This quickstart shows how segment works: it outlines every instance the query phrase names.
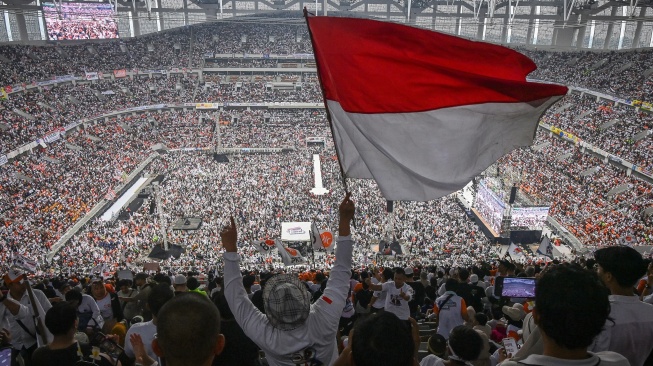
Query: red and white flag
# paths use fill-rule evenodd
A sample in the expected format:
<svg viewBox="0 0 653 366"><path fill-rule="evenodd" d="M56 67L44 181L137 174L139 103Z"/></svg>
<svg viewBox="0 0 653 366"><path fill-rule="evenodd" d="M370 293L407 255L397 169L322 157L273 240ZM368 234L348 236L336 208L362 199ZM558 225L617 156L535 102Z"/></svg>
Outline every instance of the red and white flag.
<svg viewBox="0 0 653 366"><path fill-rule="evenodd" d="M523 249L513 243L511 243L506 254L510 256L511 258L515 259L524 257Z"/></svg>
<svg viewBox="0 0 653 366"><path fill-rule="evenodd" d="M539 118L552 104L567 92L567 88L559 85L528 82L525 77L537 67L526 56L507 48L398 24L365 19L329 17L307 17L320 79L340 161L346 176L352 178L375 179L385 199L425 201L440 197L460 189L500 157L517 147L532 145Z"/></svg>

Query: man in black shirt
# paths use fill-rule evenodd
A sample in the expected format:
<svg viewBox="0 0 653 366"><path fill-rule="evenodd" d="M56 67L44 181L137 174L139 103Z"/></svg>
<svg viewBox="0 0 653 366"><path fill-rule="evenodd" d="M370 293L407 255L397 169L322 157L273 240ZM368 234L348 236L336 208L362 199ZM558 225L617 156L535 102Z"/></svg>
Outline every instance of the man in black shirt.
<svg viewBox="0 0 653 366"><path fill-rule="evenodd" d="M479 286L468 283L469 276L469 272L466 268L459 269L459 278L460 282L457 287L456 294L464 299L466 304L473 307L476 312L479 313L483 312L483 305L482 298L486 296L484 289Z"/></svg>
<svg viewBox="0 0 653 366"><path fill-rule="evenodd" d="M424 304L424 300L426 295L424 287L422 283L418 281L414 281L414 277L413 268L407 266L404 270L407 278L406 283L413 289L414 293L412 299L409 303L409 306L411 317L415 318L420 311L421 306Z"/></svg>

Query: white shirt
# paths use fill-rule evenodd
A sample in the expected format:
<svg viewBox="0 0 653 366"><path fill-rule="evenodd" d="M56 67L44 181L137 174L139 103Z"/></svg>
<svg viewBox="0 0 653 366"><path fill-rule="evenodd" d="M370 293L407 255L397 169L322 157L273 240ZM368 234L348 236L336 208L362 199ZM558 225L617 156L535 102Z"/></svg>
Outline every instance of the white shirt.
<svg viewBox="0 0 653 366"><path fill-rule="evenodd" d="M373 308L378 309L383 309L385 305L386 297L386 293L382 291L374 291L373 293L373 297L377 298L377 299L372 306ZM373 284L378 284L381 282L377 280L374 276L371 280Z"/></svg>
<svg viewBox="0 0 653 366"><path fill-rule="evenodd" d="M19 312L14 315L0 302L0 326L4 326L8 323L12 338L12 346L19 350L23 347L28 348L37 343L36 339L26 332L22 328L15 320L20 320L30 332L32 334L36 335L36 330L35 323L33 319L33 308L29 299L28 291L26 290L21 299L14 299L19 302L20 306ZM43 310L43 321L44 315L52 306L46 296L42 291L33 289L34 296ZM7 297L13 299L13 297L8 292ZM48 332L48 340L52 337Z"/></svg>
<svg viewBox="0 0 653 366"><path fill-rule="evenodd" d="M647 303L641 302L637 296L629 296L609 295L611 307L610 318L606 321L604 330L595 338L594 343L589 350L594 351L609 351L616 352L626 357L632 366L643 366L645 361L653 348L653 305Z"/></svg>
<svg viewBox="0 0 653 366"><path fill-rule="evenodd" d="M421 366L444 366L444 361L440 358L434 355L431 354L426 356L421 360L420 365Z"/></svg>
<svg viewBox="0 0 653 366"><path fill-rule="evenodd" d="M409 302L412 298L413 294L413 288L406 283L401 287L397 288L394 281L389 281L382 284L382 288L386 295L384 307L385 311L395 314L400 320L408 320L410 316ZM405 300L400 296L401 292L408 295L409 299Z"/></svg>
<svg viewBox="0 0 653 366"><path fill-rule="evenodd" d="M109 293L107 293L105 297L96 301L97 304L100 312L104 320L109 320L113 319L113 313L111 305L111 297Z"/></svg>
<svg viewBox="0 0 653 366"><path fill-rule="evenodd" d="M247 297L243 284L239 263L241 257L236 253L230 252L224 253L224 269L225 295L236 320L246 335L264 351L269 364L273 366L293 366L297 365L292 361L294 353L303 352L309 347L315 350L316 359L327 365L332 364L338 357L336 341L336 333L341 314L347 298L350 284L349 280L351 276L353 242L350 235L337 238L336 255L336 261L332 269L326 288L322 297L310 306L310 314L305 323L291 331L282 331L272 326L266 315L260 312Z"/></svg>
<svg viewBox="0 0 653 366"><path fill-rule="evenodd" d="M155 326L152 321L146 322L133 324L127 332L125 338L125 345L124 350L126 355L134 360L135 356L131 343L129 339L131 334L138 334L141 336L146 352L148 356L155 360L158 360L158 356L154 352L152 349L152 342L157 331L156 324Z"/></svg>
<svg viewBox="0 0 653 366"><path fill-rule="evenodd" d="M78 312L83 313L92 313L91 320L89 321L88 326L93 327L97 326L98 328L102 329L104 325L104 320L100 313L100 310L94 298L89 295L82 294L82 299L81 303L78 307Z"/></svg>
<svg viewBox="0 0 653 366"><path fill-rule="evenodd" d="M507 360L500 364L500 366L522 366L527 365L550 366L622 366L629 366L628 360L622 356L614 352L603 352L597 353L587 352L591 357L580 360L573 360L561 359L549 356L533 354L518 362Z"/></svg>

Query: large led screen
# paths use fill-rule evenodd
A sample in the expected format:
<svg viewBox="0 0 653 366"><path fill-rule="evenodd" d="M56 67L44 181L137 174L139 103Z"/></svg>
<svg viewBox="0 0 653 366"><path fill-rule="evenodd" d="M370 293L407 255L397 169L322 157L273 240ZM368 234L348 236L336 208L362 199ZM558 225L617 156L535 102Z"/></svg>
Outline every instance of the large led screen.
<svg viewBox="0 0 653 366"><path fill-rule="evenodd" d="M62 2L61 4L47 3L43 3L43 11L49 40L77 40L106 39L119 38L118 28L114 16L113 8L111 4L103 3L70 3Z"/></svg>
<svg viewBox="0 0 653 366"><path fill-rule="evenodd" d="M511 220L511 227L516 228L541 229L544 225L549 212L549 207L515 207L512 209Z"/></svg>
<svg viewBox="0 0 653 366"><path fill-rule="evenodd" d="M505 206L501 199L484 184L484 182L480 182L476 196L474 207L480 214L483 218L496 233L499 234L501 230L501 223Z"/></svg>

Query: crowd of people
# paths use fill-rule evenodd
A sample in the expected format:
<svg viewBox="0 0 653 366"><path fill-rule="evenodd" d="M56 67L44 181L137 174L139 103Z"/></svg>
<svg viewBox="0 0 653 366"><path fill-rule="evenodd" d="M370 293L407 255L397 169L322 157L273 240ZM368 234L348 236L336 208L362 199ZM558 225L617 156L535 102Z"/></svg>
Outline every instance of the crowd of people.
<svg viewBox="0 0 653 366"><path fill-rule="evenodd" d="M113 7L109 4L62 3L56 5L44 6L44 12L48 35L48 39L53 41L72 40L107 39L119 38L118 26L114 17L114 12Z"/></svg>
<svg viewBox="0 0 653 366"><path fill-rule="evenodd" d="M199 25L134 39L86 45L0 46L0 54L11 61L0 68L1 85L29 84L56 76L98 71L111 75L114 70L144 70L133 77L109 77L44 86L13 94L0 102L0 155L54 132L57 136L0 166L0 266L9 295L2 299L2 345L11 344L17 356L38 366L65 356L53 350L71 350L73 336L115 333L107 339L126 348L121 362L151 365L159 358L174 366L193 354L193 364L255 364L262 349L269 364L366 364L406 355L408 361L395 364L414 364L420 339L414 319L437 322L422 365L479 362L484 365L553 364L567 354L550 352L556 345L590 358L590 364L645 365L650 354L650 308L624 298L635 293L649 303L653 271L632 247L652 244L653 219L641 213L653 204L652 185L586 152L581 147L538 129L534 149L520 149L499 159L497 170L519 176L519 187L526 197L551 204L550 214L594 252L594 259L564 258L567 263L551 268L546 258L528 252L522 264L500 259L500 247L487 238L454 194L431 202L395 202L392 213L372 180L343 180L323 108L273 108L224 106L220 109L166 108L106 117L62 134L62 127L77 121L132 107L197 102L249 103L321 103L322 95L315 73L205 71L201 83L197 73L146 72L172 68L227 67L268 68L314 67L305 55L312 50L304 25L231 23ZM584 141L649 171L653 168L650 136L635 142L634 136L651 128L651 115L627 106L573 93L547 112L541 121L571 133ZM651 100L651 82L643 76L649 51L614 53L552 53L522 50L541 66L532 77L581 86L632 99ZM131 172L150 155L158 142L171 149L254 148L284 148L283 153L234 153L223 163L203 151L181 151L156 156L143 173L162 177L159 208L152 194L138 208L107 222L95 217L56 253L51 253L54 244L101 200L113 200ZM312 222L339 237L335 252L299 246L300 266L279 277L270 276L287 268L277 250L263 251L258 243L279 238L282 222ZM29 313L26 277L10 267L18 256L37 260L39 277L34 292L44 311L51 348L37 350L33 323L25 330L15 321ZM542 310L529 317L531 299L504 299L494 289L496 276L538 277L543 285L535 297ZM148 255L164 243L180 248L179 255L158 261L156 276L141 271L153 261ZM581 311L571 302L573 289L547 284L547 275L558 283L584 282L591 291L573 293L597 311ZM636 338L623 322L626 306L637 307L642 330ZM319 156L326 195L314 195L313 155ZM174 222L200 217L202 224L197 230L173 230ZM500 344L506 336L523 345L519 355L508 354ZM580 322L571 330L550 317L557 312ZM387 255L380 243L397 241L401 246L401 255ZM392 342L382 347L372 344L375 335L388 333ZM293 300L271 305L270 299L285 290ZM546 300L570 297L570 306L561 309ZM325 137L325 146L307 146L308 137ZM119 355L104 348L98 363ZM267 57L297 54L292 61ZM613 350L625 356L588 353ZM626 191L608 196L615 187L626 187ZM614 326L601 329L609 314ZM82 338L82 359L90 352ZM291 316L284 313L286 306L297 306ZM265 56L259 60L247 59L247 55ZM205 301L210 294L217 308ZM220 337L220 327L231 332ZM275 336L262 339L261 332Z"/></svg>
<svg viewBox="0 0 653 366"><path fill-rule="evenodd" d="M653 101L653 83L646 72L652 70L649 61L653 52L649 49L636 50L629 52L592 52L588 51L574 52L552 52L540 50L524 49L518 49L536 62L538 69L528 76L535 79L553 81L569 85L577 86L599 91L625 99L647 101Z"/></svg>
<svg viewBox="0 0 653 366"><path fill-rule="evenodd" d="M159 141L170 148L205 148L214 146L216 123L220 125L221 144L225 147L288 147L300 149L287 160L295 162L292 176L279 178L287 185L301 184L312 177L309 154L301 142L310 136L330 137L322 109L274 110L255 108L225 108L220 110L190 112L136 113L132 116L110 117L104 123L67 135L64 139L35 148L35 154L20 157L3 167L1 199L7 203L3 220L5 236L3 244L12 248L18 243L29 242L31 247L49 248L81 217L142 160L149 155L151 146ZM190 101L223 102L320 102L322 98L314 73L272 73L230 74L223 72L205 72L202 84L196 74L145 74L122 78L101 77L94 81L57 84L12 95L3 102L2 123L10 127L0 132L3 153L67 125L72 120L91 117L130 107ZM553 204L551 214L590 247L608 246L615 241L632 245L650 244L650 217L639 214L651 203L650 185L565 143L539 132L536 142L551 141L550 145L536 152L523 150L506 156L500 163L522 173L521 189L539 200ZM6 57L17 60L16 55L23 51L33 55L14 67L27 67L39 52L61 58L76 56L75 61L58 65L71 67L98 60L97 56L114 46L123 54L147 63L155 39L168 46L182 59L191 42L202 41L193 51L193 57L208 57L207 53L236 55L241 52L287 54L306 51L307 38L302 29L288 25L209 24L193 28L193 37L186 28L170 32L160 41L156 35L132 40L133 44L101 43L87 47L71 46L42 47L4 46L1 50ZM583 141L604 149L647 170L653 166L650 156L650 137L635 141L632 136L649 128L650 116L627 106L602 101L575 93L567 96L558 104L568 106L560 110L553 108L543 118L544 122L571 132ZM312 67L311 62L240 58L214 56L207 65L213 67ZM423 227L425 219L435 209L427 208L423 215L414 207L404 209L410 216L413 233L401 232L400 239L410 243L429 243L440 222ZM538 62L542 79L550 68L574 67L566 55L557 63L555 57L523 50ZM441 206L451 216L463 216L455 201L447 198ZM380 202L375 216L367 218L383 225L382 199L375 195L369 202ZM302 81L299 88L277 88L273 83L284 80ZM326 167L333 162L335 153L330 145L321 154ZM606 193L621 184L630 188L624 193L607 198ZM610 56L608 64L638 57L620 53ZM85 168L73 165L78 156L96 162ZM375 228L364 241L378 240L384 231ZM457 223L453 237L466 233L469 226ZM573 157L556 164L551 164L558 156L571 151ZM179 174L188 174L199 169L191 164L181 167ZM238 170L251 165L247 160L232 159ZM596 172L583 178L579 173L596 166ZM211 32L216 26L228 30L215 37ZM121 57L107 58L103 62L126 62ZM45 156L63 161L60 165L44 160ZM279 192L278 197L284 201L292 194ZM87 154L87 149L98 149L97 157ZM601 125L614 120L618 122L607 129ZM542 167L538 170L524 169L535 163ZM42 72L50 67L46 62L37 68ZM261 157L260 166L274 166ZM95 143L88 134L101 138L102 143ZM65 175L57 171L60 166L67 167ZM16 111L28 113L34 120L26 118ZM151 64L141 69L152 69L160 66ZM80 71L71 69L51 75ZM77 146L83 150L70 149L66 144ZM212 171L212 167L201 167L201 171ZM113 67L134 67L131 63ZM106 69L96 63L94 69ZM72 187L89 187L81 191ZM633 62L635 69L642 66Z"/></svg>
<svg viewBox="0 0 653 366"><path fill-rule="evenodd" d="M511 366L516 365L650 365L653 359L653 263L631 247L618 245L598 249L591 258L522 264L502 259L487 260L478 255L465 265L408 263L406 267L356 263L358 229L353 224L362 213L352 191L332 210L338 236L333 263L299 269L247 266L250 255L243 233L249 231L250 222L238 205L222 208L233 216L221 223L212 246L206 249L216 262L221 261L224 267L207 275L195 269L151 274L122 270L106 277L88 277L78 272L37 278L31 286L25 273L14 267L2 277L7 291L0 299L1 323L0 344L10 347L13 361L29 366L86 364L119 365L379 365L404 366L457 365ZM509 295L508 282L522 280L521 295Z"/></svg>

